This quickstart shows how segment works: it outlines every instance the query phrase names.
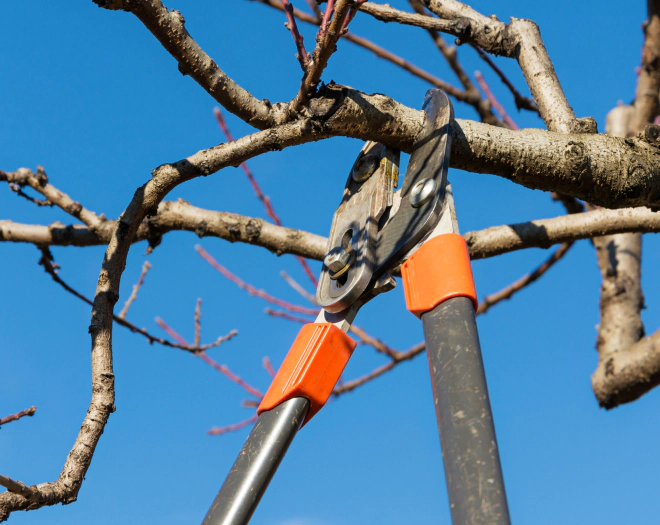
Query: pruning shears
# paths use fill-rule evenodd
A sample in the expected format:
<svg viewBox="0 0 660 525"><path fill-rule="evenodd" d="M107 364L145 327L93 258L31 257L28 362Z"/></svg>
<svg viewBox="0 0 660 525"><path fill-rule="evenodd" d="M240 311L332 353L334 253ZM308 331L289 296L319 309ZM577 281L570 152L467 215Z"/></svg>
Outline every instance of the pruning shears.
<svg viewBox="0 0 660 525"><path fill-rule="evenodd" d="M435 88L427 92L424 103L425 124L414 144L402 188L397 192L399 152L379 143L367 142L351 169L340 204L334 216L316 297L322 309L316 321L303 326L259 407L257 421L204 520L203 525L246 525L296 434L322 408L330 396L357 344L346 333L361 307L376 296L395 287L392 273L400 267L407 309L422 320L452 515L454 525L482 524L508 525L510 520L475 318L477 300L467 246L459 232L451 187L447 180L454 108L444 92Z"/></svg>

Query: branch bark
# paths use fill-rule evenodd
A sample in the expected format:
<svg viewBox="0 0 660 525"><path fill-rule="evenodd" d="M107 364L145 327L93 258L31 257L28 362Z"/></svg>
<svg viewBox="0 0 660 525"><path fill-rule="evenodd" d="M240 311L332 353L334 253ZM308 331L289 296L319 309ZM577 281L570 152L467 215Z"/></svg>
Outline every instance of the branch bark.
<svg viewBox="0 0 660 525"><path fill-rule="evenodd" d="M644 307L644 297L641 286L641 270L642 238L641 234L620 234L593 240L597 250L597 260L602 276L600 307L600 323L596 347L599 353L599 364L592 377L592 386L600 405L605 408L612 408L620 404L633 401L660 383L660 348L656 347L660 332L643 339L645 331L640 312ZM660 84L660 0L649 0L648 5L648 20L645 26L645 41L642 54L642 66L638 79L634 106L618 106L608 114L606 132L613 135L628 136L641 130L657 116Z"/></svg>

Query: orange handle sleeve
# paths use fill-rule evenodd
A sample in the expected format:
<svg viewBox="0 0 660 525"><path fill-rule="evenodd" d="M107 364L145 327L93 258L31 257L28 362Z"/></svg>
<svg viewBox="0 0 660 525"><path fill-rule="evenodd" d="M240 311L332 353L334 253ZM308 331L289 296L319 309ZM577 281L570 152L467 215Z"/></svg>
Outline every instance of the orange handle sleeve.
<svg viewBox="0 0 660 525"><path fill-rule="evenodd" d="M478 306L478 302L472 273L467 245L464 239L461 235L451 233L437 236L430 239L421 246L401 267L407 309L418 317L434 308L439 304L453 297L468 297L472 300L475 310Z"/></svg>
<svg viewBox="0 0 660 525"><path fill-rule="evenodd" d="M272 382L258 409L258 413L272 409L284 401L297 397L307 398L310 402L310 408L303 423L305 424L322 408L330 396L356 346L356 342L334 325L329 323L310 323L302 327L283 363Z"/></svg>

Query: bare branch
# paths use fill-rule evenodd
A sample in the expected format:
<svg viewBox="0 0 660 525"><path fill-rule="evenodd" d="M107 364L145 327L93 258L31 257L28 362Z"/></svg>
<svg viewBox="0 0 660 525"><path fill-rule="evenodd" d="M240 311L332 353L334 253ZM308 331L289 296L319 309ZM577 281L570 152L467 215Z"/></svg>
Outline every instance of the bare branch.
<svg viewBox="0 0 660 525"><path fill-rule="evenodd" d="M10 422L16 421L21 418L26 416L30 417L34 415L36 411L36 406L31 406L30 408L22 410L22 411L0 418L0 426L4 425Z"/></svg>
<svg viewBox="0 0 660 525"><path fill-rule="evenodd" d="M123 327L128 328L131 332L139 334L146 338L150 344L156 343L168 347L175 348L191 352L197 352L206 350L218 346L236 335L235 331L230 332L227 336L221 336L215 341L206 345L198 346L188 345L181 345L153 335L143 328L139 328L135 325L124 318L113 314L113 320ZM93 302L88 298L73 288L60 277L57 271L58 266L53 262L53 258L48 249L43 246L39 248L42 252L42 256L39 263L50 276L53 280L68 292L84 302L92 306Z"/></svg>
<svg viewBox="0 0 660 525"><path fill-rule="evenodd" d="M563 243L548 259L534 270L514 282L499 292L486 296L480 304L477 310L477 315L486 313L491 307L504 300L509 299L516 293L537 280L542 276L557 262L568 252L573 243Z"/></svg>
<svg viewBox="0 0 660 525"><path fill-rule="evenodd" d="M502 105L499 102L490 89L490 88L480 71L475 71L475 77L480 86L487 98L495 109L498 111L504 121L510 129L515 130L519 129L518 125L509 117Z"/></svg>
<svg viewBox="0 0 660 525"><path fill-rule="evenodd" d="M466 91L463 91L449 83L444 81L397 55L378 45L367 39L350 32L342 35L342 38L372 52L378 57L391 62L412 74L428 82L432 85L441 89L458 100L464 102L471 103L471 94ZM317 26L322 23L320 19L294 8L294 13L295 17L304 22ZM276 9L282 10L281 5L275 0L253 0ZM488 122L495 124L497 122Z"/></svg>
<svg viewBox="0 0 660 525"><path fill-rule="evenodd" d="M533 100L520 94L513 84L503 72L487 54L477 45L472 44L472 47L476 50L478 54L491 68L510 91L514 97L514 101L518 110L525 109L534 112L538 114L539 112L538 108Z"/></svg>
<svg viewBox="0 0 660 525"><path fill-rule="evenodd" d="M660 359L649 353L656 350L657 333L643 340L645 331L640 312L644 307L644 297L641 285L641 270L642 238L640 234L620 234L593 240L597 251L597 260L602 276L600 307L600 324L598 330L597 348L599 353L598 366L592 377L592 387L601 406L611 408L636 399L660 383ZM641 131L658 114L658 95L660 88L660 0L649 0L648 5L648 21L645 27L645 39L642 55L642 68L639 74L633 110L622 105L608 113L605 132L626 137Z"/></svg>
<svg viewBox="0 0 660 525"><path fill-rule="evenodd" d="M344 26L344 22L349 13L352 4L352 0L337 0L333 11L334 15L329 24L327 31L321 29L318 34L316 47L312 55L312 59L303 78L299 92L291 103L291 107L294 111L298 111L304 106L308 104L310 99L316 95L319 82L330 57L336 51L338 39L341 37ZM332 9L329 2L326 11L325 20L330 10Z"/></svg>
<svg viewBox="0 0 660 525"><path fill-rule="evenodd" d="M293 37L297 50L297 54L296 56L304 73L306 72L309 64L309 55L304 46L304 38L299 32L293 12L293 7L289 0L281 0L282 6L286 15L287 21L286 25Z"/></svg>
<svg viewBox="0 0 660 525"><path fill-rule="evenodd" d="M102 216L100 217L85 208L78 202L74 201L66 194L49 184L48 179L43 167L39 166L36 174L27 168L20 168L14 172L5 172L0 170L0 182L5 181L19 186L20 187L28 186L43 195L49 203L56 205L67 213L80 220L92 230L98 229L106 219Z"/></svg>
<svg viewBox="0 0 660 525"><path fill-rule="evenodd" d="M594 131L594 120L581 120L576 118L564 94L536 24L529 20L512 18L510 24L504 24L495 18L482 15L470 7L455 0L423 0L424 5L441 18L435 19L421 15L403 12L390 7L369 2L361 5L360 9L380 20L408 24L452 34L458 37L457 43L474 43L493 54L516 58L526 79L531 92L539 108L540 113L549 130L564 133Z"/></svg>
<svg viewBox="0 0 660 525"><path fill-rule="evenodd" d="M493 114L489 101L482 98L478 90L458 60L458 54L455 46L448 46L442 36L434 29L426 28L429 34L451 68L454 72L465 89L466 102L472 105L478 113L482 121L486 123L499 126L504 125L502 121ZM411 6L417 14L424 16L431 17L424 7L420 0L408 0Z"/></svg>
<svg viewBox="0 0 660 525"><path fill-rule="evenodd" d="M148 261L144 261L141 273L137 282L133 287L131 294L125 303L121 311L118 315L118 317L124 319L126 316L131 305L137 298L138 293L140 289L144 282L147 273L151 267L151 265Z"/></svg>
<svg viewBox="0 0 660 525"><path fill-rule="evenodd" d="M355 389L391 370L396 366L402 362L413 358L423 352L426 349L424 343L420 343L407 351L398 353L392 360L371 372L370 373L358 378L344 383L336 388L332 393L336 396L342 395Z"/></svg>
<svg viewBox="0 0 660 525"><path fill-rule="evenodd" d="M208 430L206 434L213 435L221 435L230 432L239 430L254 423L258 417L258 413L249 418L236 424L228 425L224 427L214 427Z"/></svg>
<svg viewBox="0 0 660 525"><path fill-rule="evenodd" d="M19 481L14 480L6 476L0 475L0 486L4 486L10 492L17 494L26 498L30 498L35 495L37 491L35 487L26 486L25 484ZM2 508L0 506L0 521L3 517L2 512Z"/></svg>
<svg viewBox="0 0 660 525"><path fill-rule="evenodd" d="M277 226L282 226L282 222L274 209L270 198L264 194L246 162L242 162L241 167L249 181L255 194L263 205L267 214ZM225 121L219 108L215 108L214 113L221 129L225 135L228 141L235 141ZM317 279L305 259L299 255L295 256L306 275L315 286L317 285Z"/></svg>
<svg viewBox="0 0 660 525"><path fill-rule="evenodd" d="M296 281L283 270L280 272L280 276L298 293L304 298L314 305L318 306L315 296L311 294L306 290Z"/></svg>
<svg viewBox="0 0 660 525"><path fill-rule="evenodd" d="M222 265L198 244L195 248L199 255L206 260L209 264L226 278L233 282L240 288L246 291L251 295L261 298L267 302L281 307L290 312L305 314L314 316L318 314L318 309L310 308L299 306L277 298L271 295L264 290L255 287L245 282Z"/></svg>

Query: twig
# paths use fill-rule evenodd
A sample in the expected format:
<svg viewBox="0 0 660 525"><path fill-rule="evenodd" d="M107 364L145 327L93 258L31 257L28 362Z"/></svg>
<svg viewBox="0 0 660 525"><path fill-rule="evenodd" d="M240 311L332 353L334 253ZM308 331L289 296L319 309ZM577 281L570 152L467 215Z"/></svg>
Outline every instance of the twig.
<svg viewBox="0 0 660 525"><path fill-rule="evenodd" d="M147 273L152 266L148 261L145 261L143 265L141 273L137 282L133 287L131 294L125 303L121 311L118 315L119 318L124 319L126 316L130 307L137 297L139 291L144 282Z"/></svg>
<svg viewBox="0 0 660 525"><path fill-rule="evenodd" d="M295 18L293 15L293 7L289 1L290 0L281 0L282 5L288 22L285 25L292 35L298 52L296 56L304 73L306 72L309 64L309 56L304 46L304 39L298 29Z"/></svg>
<svg viewBox="0 0 660 525"><path fill-rule="evenodd" d="M400 353L390 347L380 340L368 334L365 330L360 327L355 325L351 325L350 332L359 338L362 343L372 347L378 351L392 358L396 358Z"/></svg>
<svg viewBox="0 0 660 525"><path fill-rule="evenodd" d="M247 283L223 266L216 260L205 250L199 244L194 247L199 254L203 258L215 269L228 279L233 282L242 289L246 291L251 295L258 297L270 303L281 307L289 311L309 315L316 315L318 310L304 307L287 302L270 295L264 290L259 289Z"/></svg>
<svg viewBox="0 0 660 525"><path fill-rule="evenodd" d="M454 72L465 89L464 94L465 98L464 102L471 104L475 109L483 122L494 125L502 126L502 121L495 116L492 111L491 104L483 98L467 73L459 62L456 46L448 46L440 33L433 29L427 28L426 30L447 62L450 67ZM411 6L417 14L432 17L432 16L419 0L408 0Z"/></svg>
<svg viewBox="0 0 660 525"><path fill-rule="evenodd" d="M319 32L317 38L322 34L327 33L329 26L330 20L334 11L335 0L327 0L326 8L321 22Z"/></svg>
<svg viewBox="0 0 660 525"><path fill-rule="evenodd" d="M499 292L486 296L480 304L477 310L477 314L484 314L494 305L502 301L510 298L516 293L535 281L543 275L557 262L565 255L573 244L571 241L563 244L544 262L534 270L514 282Z"/></svg>
<svg viewBox="0 0 660 525"><path fill-rule="evenodd" d="M15 192L19 196L40 207L52 207L53 203L47 199L37 199L29 195L22 191L21 187L17 184L13 183L9 183L10 190Z"/></svg>
<svg viewBox="0 0 660 525"><path fill-rule="evenodd" d="M199 348L201 340L201 302L203 301L198 297L196 305L194 319L194 346Z"/></svg>
<svg viewBox="0 0 660 525"><path fill-rule="evenodd" d="M282 226L282 222L273 207L269 196L264 195L263 191L253 175L246 162L244 162L240 165L252 187L258 199L262 202L267 214L277 226ZM215 107L214 112L220 128L228 141L233 142L234 139L224 118L220 109L221 108ZM296 259L302 267L304 272L313 284L317 286L317 279L306 260L303 257L296 255Z"/></svg>
<svg viewBox="0 0 660 525"><path fill-rule="evenodd" d="M230 432L239 430L255 422L258 418L258 414L256 414L241 422L223 427L215 427L207 431L207 434L212 435L221 435Z"/></svg>
<svg viewBox="0 0 660 525"><path fill-rule="evenodd" d="M258 390L250 385L235 374L225 365L221 365L207 355L205 351L192 352L215 369L223 374L229 379L243 388L249 393L261 399L264 395ZM191 347L192 345L161 318L158 317L154 319L158 325L171 337L179 342L183 346L187 346ZM231 332L228 338L234 337L235 332Z"/></svg>
<svg viewBox="0 0 660 525"><path fill-rule="evenodd" d="M43 167L38 166L36 174L28 168L20 168L14 172L5 172L0 169L0 181L5 181L20 189L25 186L30 187L45 197L46 201L37 201L26 195L23 196L43 207L48 202L57 206L67 213L78 219L91 229L94 230L100 227L105 220L103 215L99 216L87 209L56 188L49 183L48 178ZM13 191L17 191L13 187Z"/></svg>
<svg viewBox="0 0 660 525"><path fill-rule="evenodd" d="M317 36L317 44L313 53L311 61L304 76L298 93L290 104L291 109L296 112L306 105L315 94L323 72L325 69L331 56L336 50L338 41L341 36L345 20L349 13L352 2L351 0L337 0L333 11L334 15L327 28L327 31L320 30ZM326 10L326 17L328 16L329 6Z"/></svg>
<svg viewBox="0 0 660 525"><path fill-rule="evenodd" d="M318 18L322 18L323 14L323 13L320 9L316 1L317 0L306 0L307 3L312 11Z"/></svg>
<svg viewBox="0 0 660 525"><path fill-rule="evenodd" d="M499 113L504 121L510 129L515 130L519 129L518 125L510 118L502 106L492 92L489 87L483 76L480 71L475 71L475 77L480 86L487 98L493 106Z"/></svg>
<svg viewBox="0 0 660 525"><path fill-rule="evenodd" d="M197 352L216 347L235 336L237 332L233 331L225 336L222 336L212 343L196 348L190 345L181 345L153 335L143 328L139 328L132 323L114 314L112 318L117 323L135 333L142 335L148 340L150 344L157 343L167 347L175 348L191 352ZM39 263L50 276L57 283L70 293L92 307L94 303L88 298L73 288L60 278L57 272L58 267L53 261L53 257L47 247L38 247L42 254Z"/></svg>
<svg viewBox="0 0 660 525"><path fill-rule="evenodd" d="M273 367L269 358L268 357L264 357L262 361L263 366L264 368L272 378L274 378L276 374L276 373Z"/></svg>
<svg viewBox="0 0 660 525"><path fill-rule="evenodd" d="M525 109L534 112L538 114L539 112L538 108L533 99L523 96L515 87L504 73L486 53L477 45L471 44L478 54L491 68L498 76L503 83L511 92L514 98L514 101L518 110Z"/></svg>
<svg viewBox="0 0 660 525"><path fill-rule="evenodd" d="M295 316L292 315L280 310L274 310L270 308L265 308L263 312L272 317L281 318L289 321L294 322L301 324L307 324L313 322L313 319L308 319Z"/></svg>
<svg viewBox="0 0 660 525"><path fill-rule="evenodd" d="M280 272L280 276L297 292L304 298L314 305L318 306L315 296L306 291L303 287L283 270Z"/></svg>
<svg viewBox="0 0 660 525"><path fill-rule="evenodd" d="M22 411L0 418L0 426L27 416L30 417L34 415L36 411L36 406L31 406L30 408L22 410Z"/></svg>
<svg viewBox="0 0 660 525"><path fill-rule="evenodd" d="M391 62L412 74L443 90L458 100L464 102L468 102L468 94L459 88L431 74L399 56L363 37L357 35L351 32L342 35L342 38L352 43L372 52L378 57ZM296 18L304 22L317 26L321 23L320 19L294 8L294 14ZM264 5L281 10L281 5L274 0L255 0Z"/></svg>
<svg viewBox="0 0 660 525"><path fill-rule="evenodd" d="M14 480L4 475L0 475L0 486L4 486L9 491L14 493L19 494L27 498L33 496L38 490L34 487L28 486L23 483L19 481Z"/></svg>
<svg viewBox="0 0 660 525"><path fill-rule="evenodd" d="M407 351L398 353L392 360L366 375L344 383L333 391L333 395L338 396L349 392L391 370L398 364L402 362L413 358L425 350L425 343L420 343Z"/></svg>

